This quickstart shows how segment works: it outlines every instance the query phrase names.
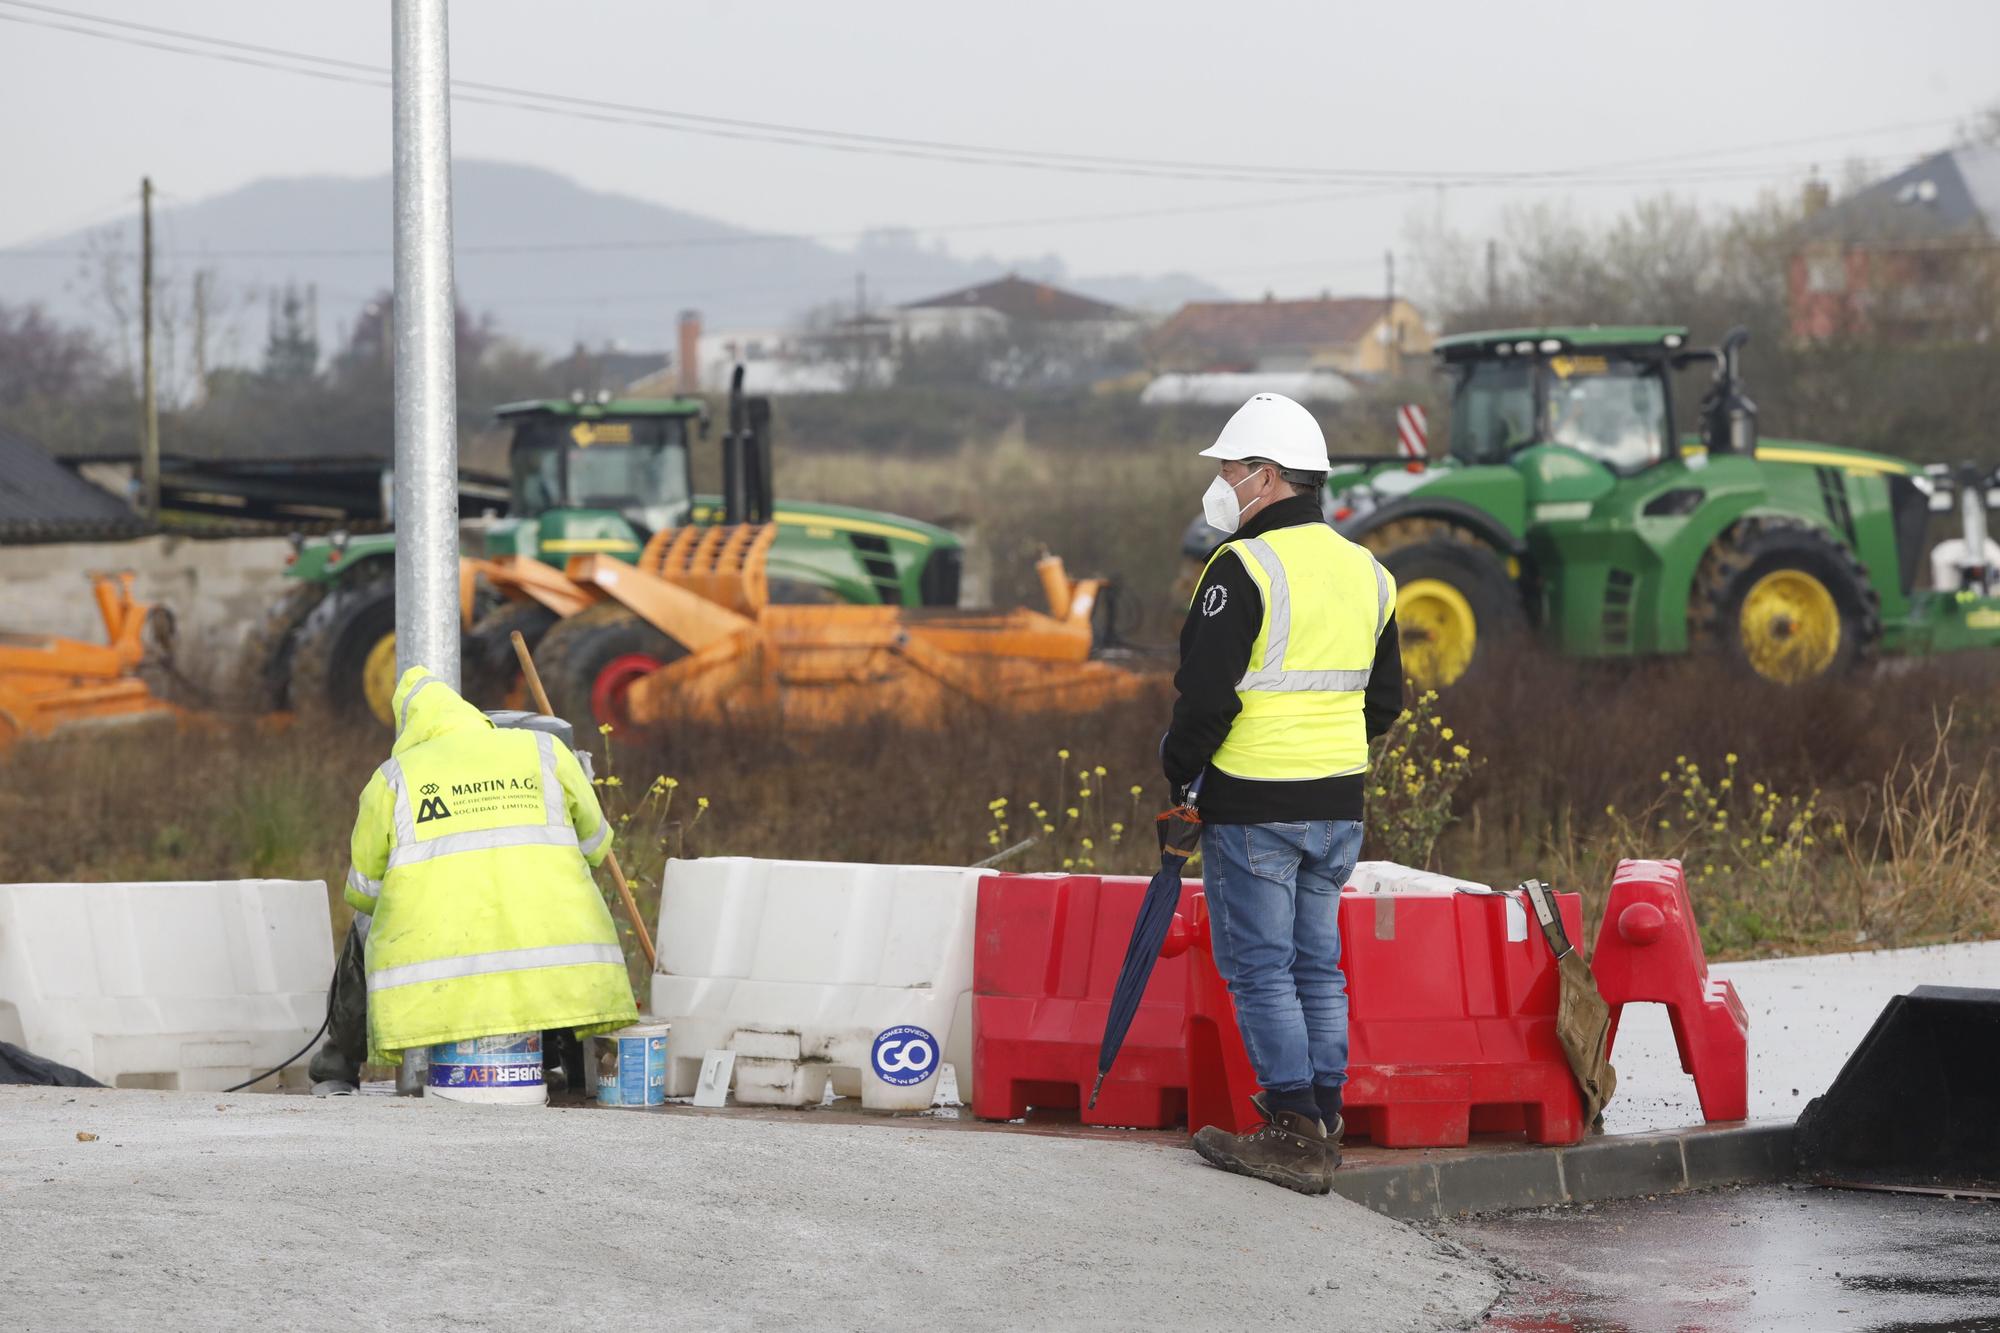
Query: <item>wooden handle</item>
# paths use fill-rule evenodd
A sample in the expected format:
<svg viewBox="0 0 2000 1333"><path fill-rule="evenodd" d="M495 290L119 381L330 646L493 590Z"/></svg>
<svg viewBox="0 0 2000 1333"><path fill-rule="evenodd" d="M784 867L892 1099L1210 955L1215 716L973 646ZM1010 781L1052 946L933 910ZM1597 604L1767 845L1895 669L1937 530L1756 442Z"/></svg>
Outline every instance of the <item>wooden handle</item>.
<svg viewBox="0 0 2000 1333"><path fill-rule="evenodd" d="M657 954L633 894L613 850L607 854L605 862L611 873L627 914L651 969L657 969ZM523 635L518 630L511 633L511 642L538 711L544 715L555 716Z"/></svg>

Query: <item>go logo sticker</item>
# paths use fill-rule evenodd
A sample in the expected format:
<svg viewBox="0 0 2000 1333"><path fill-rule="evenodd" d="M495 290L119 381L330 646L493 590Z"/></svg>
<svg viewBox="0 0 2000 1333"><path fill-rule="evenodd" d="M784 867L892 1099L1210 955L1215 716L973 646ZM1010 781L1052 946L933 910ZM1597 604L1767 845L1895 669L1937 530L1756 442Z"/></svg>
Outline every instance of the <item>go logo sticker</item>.
<svg viewBox="0 0 2000 1333"><path fill-rule="evenodd" d="M874 1071L882 1081L897 1086L912 1086L923 1082L937 1072L939 1060L939 1046L935 1037L922 1027L899 1025L880 1032L873 1042L871 1061Z"/></svg>

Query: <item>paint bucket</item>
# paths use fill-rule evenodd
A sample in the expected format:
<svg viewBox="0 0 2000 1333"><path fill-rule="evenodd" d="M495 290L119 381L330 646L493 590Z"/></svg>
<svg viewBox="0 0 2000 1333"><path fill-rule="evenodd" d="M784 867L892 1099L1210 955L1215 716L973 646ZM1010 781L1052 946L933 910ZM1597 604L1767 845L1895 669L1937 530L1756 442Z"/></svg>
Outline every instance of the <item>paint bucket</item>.
<svg viewBox="0 0 2000 1333"><path fill-rule="evenodd" d="M664 1105L670 1023L644 1022L593 1038L599 1105L614 1107L658 1107Z"/></svg>
<svg viewBox="0 0 2000 1333"><path fill-rule="evenodd" d="M542 1036L539 1032L494 1035L430 1046L426 1096L458 1102L495 1105L539 1106L547 1103L547 1091L543 1076Z"/></svg>

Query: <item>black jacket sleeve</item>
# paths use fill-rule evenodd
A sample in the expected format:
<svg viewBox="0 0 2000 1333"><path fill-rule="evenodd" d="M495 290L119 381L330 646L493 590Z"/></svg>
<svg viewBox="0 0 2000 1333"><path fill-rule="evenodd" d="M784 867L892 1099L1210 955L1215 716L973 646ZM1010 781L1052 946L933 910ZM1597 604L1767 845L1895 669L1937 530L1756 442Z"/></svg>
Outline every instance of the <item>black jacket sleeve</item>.
<svg viewBox="0 0 2000 1333"><path fill-rule="evenodd" d="M1178 693L1169 730L1161 746L1164 774L1176 790L1194 781L1223 742L1241 706L1236 687L1247 668L1252 647L1262 620L1261 594L1233 552L1224 552L1210 564L1199 586L1181 633L1181 664L1174 680Z"/></svg>
<svg viewBox="0 0 2000 1333"><path fill-rule="evenodd" d="M1364 723L1367 737L1372 740L1386 732L1404 710L1404 675L1401 662L1397 620L1392 612L1379 638L1368 684L1364 694Z"/></svg>

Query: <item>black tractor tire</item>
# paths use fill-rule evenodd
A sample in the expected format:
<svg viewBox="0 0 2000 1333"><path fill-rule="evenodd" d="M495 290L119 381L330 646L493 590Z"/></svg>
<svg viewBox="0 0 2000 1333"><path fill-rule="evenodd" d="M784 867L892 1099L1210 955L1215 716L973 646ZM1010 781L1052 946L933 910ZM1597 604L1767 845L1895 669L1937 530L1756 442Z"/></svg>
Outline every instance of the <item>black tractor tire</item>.
<svg viewBox="0 0 2000 1333"><path fill-rule="evenodd" d="M533 710L536 705L528 695L510 635L519 630L532 653L559 619L554 612L536 602L504 602L480 618L464 641L461 671L464 697L482 709L511 708Z"/></svg>
<svg viewBox="0 0 2000 1333"><path fill-rule="evenodd" d="M395 632L395 584L391 562L381 559L378 569L364 568L334 587L302 622L293 654L290 693L291 706L302 716L344 725L382 721L368 703L363 683L363 670L370 653L384 636Z"/></svg>
<svg viewBox="0 0 2000 1333"><path fill-rule="evenodd" d="M293 581L267 609L242 646L229 702L234 709L261 714L279 711L289 706L292 669L299 632L305 621L326 596L330 585L316 582Z"/></svg>
<svg viewBox="0 0 2000 1333"><path fill-rule="evenodd" d="M618 603L605 602L559 622L545 634L537 664L555 714L571 722L580 740L597 741L599 725L610 723L615 732L631 730L633 723L621 709L622 686L628 686L640 664L634 659L647 658L663 666L686 655L687 648Z"/></svg>
<svg viewBox="0 0 2000 1333"><path fill-rule="evenodd" d="M1689 612L1692 641L1719 653L1740 669L1776 682L1790 684L1853 671L1871 658L1882 633L1879 595L1853 551L1814 526L1793 520L1752 518L1737 522L1710 547L1697 571ZM1787 573L1800 575L1818 584L1830 598L1839 623L1839 640L1831 653L1811 652L1810 659L1787 659L1781 649L1745 643L1743 610L1746 599L1771 575ZM1794 633L1782 616L1772 634L1781 641Z"/></svg>
<svg viewBox="0 0 2000 1333"><path fill-rule="evenodd" d="M1465 679L1493 657L1495 647L1518 638L1528 626L1520 592L1500 555L1489 547L1452 537L1437 536L1390 550L1380 558L1397 583L1398 625L1404 672L1421 686L1442 689ZM1425 597L1425 583L1444 584L1464 604L1461 611L1449 597ZM1456 650L1441 644L1441 636L1468 634L1471 641ZM1446 612L1443 618L1425 612ZM1469 626L1459 623L1469 615Z"/></svg>

